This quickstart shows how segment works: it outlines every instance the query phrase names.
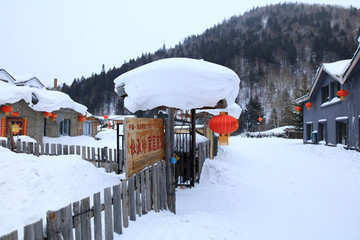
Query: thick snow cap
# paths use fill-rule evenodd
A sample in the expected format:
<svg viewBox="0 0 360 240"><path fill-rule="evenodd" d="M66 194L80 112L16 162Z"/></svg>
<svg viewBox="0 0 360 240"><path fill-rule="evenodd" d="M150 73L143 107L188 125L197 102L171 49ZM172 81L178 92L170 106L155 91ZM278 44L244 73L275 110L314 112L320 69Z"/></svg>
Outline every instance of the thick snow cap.
<svg viewBox="0 0 360 240"><path fill-rule="evenodd" d="M228 105L232 105L235 101L239 90L240 79L236 73L230 69L220 65L200 60L185 58L169 58L150 63L123 74L114 80L116 89L123 86L128 97L125 98L125 105L130 111L147 110L162 106L172 107L184 110L207 107L215 107L220 100L225 99Z"/></svg>
<svg viewBox="0 0 360 240"><path fill-rule="evenodd" d="M58 110L61 108L68 108L73 110L86 116L87 111L87 107L72 100L67 94L57 91L52 91L44 89L40 89L29 87L24 86L20 87L0 81L0 105L9 104L15 103L23 99L34 111L45 111L50 112ZM32 103L32 99L33 95L39 100L38 103L34 104Z"/></svg>

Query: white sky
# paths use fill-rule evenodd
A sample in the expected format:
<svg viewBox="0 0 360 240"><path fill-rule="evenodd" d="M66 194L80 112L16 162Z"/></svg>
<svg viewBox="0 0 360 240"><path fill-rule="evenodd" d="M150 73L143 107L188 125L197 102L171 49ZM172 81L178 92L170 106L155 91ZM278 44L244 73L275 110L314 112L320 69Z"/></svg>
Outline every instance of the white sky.
<svg viewBox="0 0 360 240"><path fill-rule="evenodd" d="M110 68L120 66L131 58L135 59L143 53L152 53L160 48L165 43L167 48L174 46L192 34L196 35L232 16L241 14L257 6L264 6L268 4L276 4L280 1L268 0L254 0L250 1L230 0L184 0L180 1L164 0L133 0L129 1L121 0L104 0L100 1L88 0L64 0L60 1L38 0L0 0L0 28L2 32L0 39L0 67L15 75L34 75L47 86L52 86L54 78L58 78L58 82L70 84L74 79L83 76L87 77L94 73L99 73L103 64L105 64L106 71ZM338 0L307 0L301 2L308 3L340 4ZM351 5L360 8L360 0L342 0L341 5L347 7Z"/></svg>

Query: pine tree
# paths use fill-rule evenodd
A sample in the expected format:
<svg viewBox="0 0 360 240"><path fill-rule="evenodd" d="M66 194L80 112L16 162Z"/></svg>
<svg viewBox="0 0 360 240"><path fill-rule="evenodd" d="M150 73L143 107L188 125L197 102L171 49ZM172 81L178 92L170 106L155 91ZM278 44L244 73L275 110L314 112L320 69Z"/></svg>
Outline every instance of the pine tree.
<svg viewBox="0 0 360 240"><path fill-rule="evenodd" d="M254 97L256 98L251 98L249 102L246 106L246 110L243 112L245 120L245 129L246 127L247 131L254 132L258 130L258 118L261 117L262 117L264 122L265 122L264 115L264 109L261 104L258 97Z"/></svg>

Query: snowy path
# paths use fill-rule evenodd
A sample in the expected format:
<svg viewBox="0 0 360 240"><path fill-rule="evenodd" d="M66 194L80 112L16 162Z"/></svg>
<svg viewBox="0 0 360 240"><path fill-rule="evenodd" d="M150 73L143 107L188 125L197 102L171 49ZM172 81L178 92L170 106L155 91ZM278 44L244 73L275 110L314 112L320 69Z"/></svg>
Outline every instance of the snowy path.
<svg viewBox="0 0 360 240"><path fill-rule="evenodd" d="M165 212L160 214L150 213L131 224L120 239L128 238L135 239L226 239L303 240L360 239L360 156L358 152L345 150L340 147L335 148L316 145L303 145L300 140L268 139L246 139L238 137L231 138L230 147L222 148L216 159L208 162L204 168L201 184L192 189L178 190L177 195L177 216Z"/></svg>

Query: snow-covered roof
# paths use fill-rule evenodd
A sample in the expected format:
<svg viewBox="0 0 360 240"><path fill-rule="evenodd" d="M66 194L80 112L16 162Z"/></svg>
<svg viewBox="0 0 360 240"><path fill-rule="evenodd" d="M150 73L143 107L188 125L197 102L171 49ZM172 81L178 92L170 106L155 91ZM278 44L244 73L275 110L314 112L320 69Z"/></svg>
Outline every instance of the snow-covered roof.
<svg viewBox="0 0 360 240"><path fill-rule="evenodd" d="M334 79L338 81L342 84L344 83L343 80L343 76L345 72L348 68L351 62L351 59L346 59L348 60L343 60L331 63L324 63L323 65L323 69L328 73L333 76Z"/></svg>
<svg viewBox="0 0 360 240"><path fill-rule="evenodd" d="M46 87L40 82L40 80L36 77L30 77L32 78L21 80L19 80L17 79L14 84L18 86L24 86L35 87L41 89Z"/></svg>
<svg viewBox="0 0 360 240"><path fill-rule="evenodd" d="M88 114L87 113L87 107L78 103L74 101L66 94L58 91L54 91L43 89L33 88L25 86L21 87L0 81L0 105L11 104L23 100L28 103L29 107L36 111L45 111L50 112L58 110L61 108L66 109L66 108L71 109L75 111L84 115ZM32 102L33 93L39 101L35 105Z"/></svg>
<svg viewBox="0 0 360 240"><path fill-rule="evenodd" d="M115 90L124 89L127 95L125 99L125 105L130 111L134 112L140 110L149 110L160 106L164 106L187 110L206 107L215 107L219 101L225 99L228 105L234 104L239 90L240 79L236 73L230 69L220 65L200 60L185 58L169 58L150 63L138 68L123 74L114 80L115 84Z"/></svg>
<svg viewBox="0 0 360 240"><path fill-rule="evenodd" d="M10 75L6 70L2 69L0 69L0 80L10 83L11 83L15 82L15 78Z"/></svg>

